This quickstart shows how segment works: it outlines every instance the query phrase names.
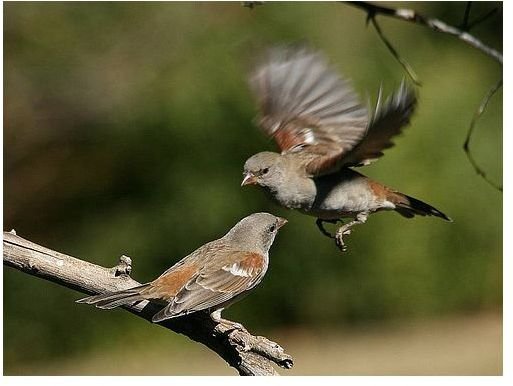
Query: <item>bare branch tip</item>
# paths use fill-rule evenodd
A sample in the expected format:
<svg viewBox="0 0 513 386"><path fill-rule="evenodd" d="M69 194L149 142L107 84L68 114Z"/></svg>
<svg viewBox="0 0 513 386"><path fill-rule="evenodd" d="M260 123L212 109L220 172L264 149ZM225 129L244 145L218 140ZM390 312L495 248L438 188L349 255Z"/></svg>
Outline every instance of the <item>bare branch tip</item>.
<svg viewBox="0 0 513 386"><path fill-rule="evenodd" d="M132 260L129 256L123 255L119 257L119 262L114 268L116 277L119 276L123 275L125 276L129 276L132 270Z"/></svg>
<svg viewBox="0 0 513 386"><path fill-rule="evenodd" d="M491 99L495 94L503 85L503 79L500 79L497 83L492 86L487 93L478 107L470 123L465 141L463 145L463 150L472 166L477 174L481 177L490 185L498 191L503 192L503 186L493 181L488 177L486 173L478 164L474 158L470 149L470 144L471 138L475 128L477 122L486 109Z"/></svg>
<svg viewBox="0 0 513 386"><path fill-rule="evenodd" d="M4 263L21 271L89 294L96 294L122 290L140 285L140 283L125 276L121 280L112 276L126 275L130 273L132 259L125 255L120 256L118 265L112 268L106 268L50 250L27 240L22 239L25 243L7 243L11 250L7 253L4 247ZM206 346L216 353L230 365L237 370L240 375L279 375L272 365L274 363L283 368L290 368L292 361L289 355L284 354L281 347L262 337L253 336L243 327L232 332L228 332L222 337L217 334L211 318L207 314L200 313L159 323L163 327L186 336L193 340ZM156 310L155 306L145 300L136 304L123 307L129 312L150 322L155 314ZM4 232L4 236L8 236L13 232ZM238 323L229 322L232 326Z"/></svg>
<svg viewBox="0 0 513 386"><path fill-rule="evenodd" d="M347 1L346 4L362 9L367 15L367 21L374 20L374 15L381 15L424 26L434 31L451 35L489 56L502 64L503 60L502 53L482 42L474 36L468 33L463 29L455 27L435 18L428 17L419 13L412 9L398 9L375 4L368 2ZM485 20L497 11L492 10L487 14L473 22L466 25L466 30L468 30L477 24ZM467 11L470 12L470 6Z"/></svg>
<svg viewBox="0 0 513 386"><path fill-rule="evenodd" d="M370 19L378 35L389 51L392 55L399 63L403 68L409 77L416 86L421 87L422 84L417 76L415 72L408 62L403 58L400 55L385 35L382 30L380 26L373 15Z"/></svg>

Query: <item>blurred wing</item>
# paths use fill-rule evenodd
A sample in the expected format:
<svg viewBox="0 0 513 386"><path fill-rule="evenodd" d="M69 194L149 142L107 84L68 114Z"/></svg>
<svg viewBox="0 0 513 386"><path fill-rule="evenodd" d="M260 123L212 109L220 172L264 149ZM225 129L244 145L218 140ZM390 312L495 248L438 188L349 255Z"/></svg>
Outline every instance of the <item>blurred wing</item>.
<svg viewBox="0 0 513 386"><path fill-rule="evenodd" d="M393 146L392 137L401 133L403 128L409 123L411 115L413 114L417 101L416 93L412 87L406 85L404 80L397 91L393 94L383 103L381 101L381 88L380 90L375 111L370 122L368 131L366 135L358 145L340 161L346 166L359 166L366 165L370 163L383 155L382 151Z"/></svg>
<svg viewBox="0 0 513 386"><path fill-rule="evenodd" d="M169 305L153 317L153 321L158 321L214 307L230 300L245 291L250 289L259 283L265 273L267 267L264 259L261 255L249 252L238 252L229 256L229 261L225 261L224 265L217 268L213 267L202 272L193 280L186 284Z"/></svg>
<svg viewBox="0 0 513 386"><path fill-rule="evenodd" d="M354 92L347 81L339 77L320 54L303 49L278 48L271 51L265 63L259 66L253 73L250 79L251 86L259 102L260 116L259 124L264 132L274 138L282 152L295 152L308 153L307 171L314 174L327 173L342 156L355 147L365 134L368 123L367 109L360 104Z"/></svg>

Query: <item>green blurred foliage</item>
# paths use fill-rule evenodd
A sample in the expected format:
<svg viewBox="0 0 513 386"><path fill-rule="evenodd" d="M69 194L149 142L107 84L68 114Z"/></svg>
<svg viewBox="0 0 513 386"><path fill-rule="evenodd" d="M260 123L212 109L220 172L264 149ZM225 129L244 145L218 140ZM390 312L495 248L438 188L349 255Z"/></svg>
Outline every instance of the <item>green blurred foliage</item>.
<svg viewBox="0 0 513 386"><path fill-rule="evenodd" d="M430 218L405 219L393 213L376 214L349 237L349 252L343 255L316 229L313 218L279 208L256 189L239 187L243 163L250 155L275 146L254 126L255 105L246 83L247 71L264 48L277 43L306 42L325 52L335 66L351 79L363 99L374 99L380 82L389 93L405 75L371 27L365 26L365 14L350 6L334 3L269 3L251 10L232 3L4 3L4 229L15 228L20 235L51 248L107 266L113 266L122 253L134 258L134 279L147 282L200 245L224 234L237 220L254 211L268 211L290 219L272 247L270 269L260 288L225 314L256 330L295 325L317 328L501 308L502 300L502 195L476 175L461 148L471 119L486 91L503 75L501 66L482 53L449 36L400 21L378 18L384 32L421 78L420 104L411 126L384 158L361 171L399 190L429 202L455 219L453 224ZM4 363L7 367L20 361L66 356L99 347L121 344L127 339L146 339L186 342L119 311L103 312L73 303L81 294L6 268L4 272ZM502 179L502 91L498 92L479 121L471 147L478 161L496 182ZM458 26L466 3L401 3ZM491 46L502 49L502 11L471 31ZM493 3L476 3L471 12L475 18L500 4Z"/></svg>

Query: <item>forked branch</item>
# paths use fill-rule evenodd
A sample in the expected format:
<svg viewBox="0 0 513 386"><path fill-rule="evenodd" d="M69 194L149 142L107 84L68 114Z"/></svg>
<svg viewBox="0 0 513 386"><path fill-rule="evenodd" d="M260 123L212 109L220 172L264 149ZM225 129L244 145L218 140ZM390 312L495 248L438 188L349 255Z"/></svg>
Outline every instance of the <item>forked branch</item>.
<svg viewBox="0 0 513 386"><path fill-rule="evenodd" d="M454 36L465 43L479 50L488 55L502 64L503 62L503 56L500 52L485 44L469 33L456 27L450 25L438 19L425 16L411 9L385 7L367 2L353 1L347 1L346 3L355 7L362 9L366 11L369 19L373 18L377 15L381 15L398 19L404 21L413 23L427 27L434 31L443 33ZM478 22L475 22L471 24L473 26Z"/></svg>
<svg viewBox="0 0 513 386"><path fill-rule="evenodd" d="M487 19L498 11L498 6L470 23L470 15L472 2L467 2L462 23L460 28L449 25L437 19L425 16L411 9L392 8L365 2L347 1L345 3L363 10L367 13L367 22L371 22L377 33L380 38L397 61L398 61L415 84L421 85L414 71L405 59L401 57L388 38L386 37L376 19L377 14L421 25L430 28L431 30L451 35L456 37L462 41L490 56L501 64L503 63L503 58L502 53L485 44L468 32L473 27ZM502 78L498 83L493 86L484 98L470 123L463 149L469 161L476 172L480 176L489 184L498 190L502 192L502 185L498 184L491 180L483 169L478 164L474 158L469 148L470 140L477 122L485 110L491 98L502 86Z"/></svg>
<svg viewBox="0 0 513 386"><path fill-rule="evenodd" d="M478 164L474 158L470 150L470 141L475 128L477 122L486 109L490 100L493 96L502 86L503 80L501 79L490 89L483 99L481 103L475 113L470 124L468 129L467 134L463 147L465 153L469 161L477 174L481 176L485 181L493 187L501 192L503 191L502 184L499 184L490 179L486 173Z"/></svg>

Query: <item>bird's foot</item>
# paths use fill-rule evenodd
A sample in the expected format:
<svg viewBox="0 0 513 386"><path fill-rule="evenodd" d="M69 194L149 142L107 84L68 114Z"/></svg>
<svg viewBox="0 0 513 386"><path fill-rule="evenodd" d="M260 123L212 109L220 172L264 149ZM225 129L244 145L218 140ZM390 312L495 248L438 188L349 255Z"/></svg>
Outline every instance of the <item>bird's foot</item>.
<svg viewBox="0 0 513 386"><path fill-rule="evenodd" d="M215 332L221 335L228 335L234 331L248 332L247 331L247 330L242 324L224 319L221 320L223 321L217 321L218 324L215 327Z"/></svg>
<svg viewBox="0 0 513 386"><path fill-rule="evenodd" d="M217 310L210 314L212 320L218 324L215 327L215 331L220 334L227 335L236 330L244 332L248 332L242 324L225 319L221 317L221 310Z"/></svg>
<svg viewBox="0 0 513 386"><path fill-rule="evenodd" d="M342 252L346 252L347 250L347 245L345 245L343 238L344 235L346 235L350 234L351 231L348 229L342 229L345 227L340 227L335 236L335 242L337 246L340 250Z"/></svg>
<svg viewBox="0 0 513 386"><path fill-rule="evenodd" d="M343 240L343 236L350 235L352 231L351 227L357 224L361 224L365 223L368 217L368 212L361 212L356 215L355 220L349 222L349 223L345 224L338 229L335 236L335 241L338 248L343 252L347 252L347 247Z"/></svg>

